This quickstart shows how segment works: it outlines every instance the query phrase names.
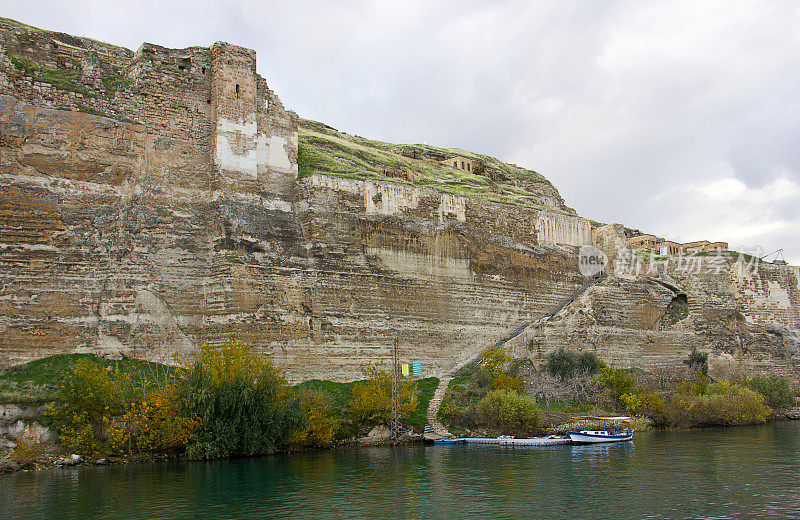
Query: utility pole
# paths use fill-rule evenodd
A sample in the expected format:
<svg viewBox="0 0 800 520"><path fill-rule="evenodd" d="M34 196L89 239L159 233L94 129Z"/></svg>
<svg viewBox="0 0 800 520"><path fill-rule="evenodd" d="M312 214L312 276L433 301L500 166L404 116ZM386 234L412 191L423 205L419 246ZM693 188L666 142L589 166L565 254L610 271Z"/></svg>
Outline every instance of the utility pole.
<svg viewBox="0 0 800 520"><path fill-rule="evenodd" d="M399 402L399 369L398 342L397 334L396 333L393 343L393 358L392 381L392 437L395 444L397 443L399 428L400 403Z"/></svg>

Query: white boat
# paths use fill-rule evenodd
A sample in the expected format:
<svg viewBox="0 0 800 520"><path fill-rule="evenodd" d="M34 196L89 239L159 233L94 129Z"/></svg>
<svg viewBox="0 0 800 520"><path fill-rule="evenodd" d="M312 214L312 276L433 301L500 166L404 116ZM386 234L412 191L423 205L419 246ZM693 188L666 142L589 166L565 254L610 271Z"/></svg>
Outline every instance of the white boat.
<svg viewBox="0 0 800 520"><path fill-rule="evenodd" d="M584 444L605 443L629 441L633 439L634 430L630 425L630 417L619 416L611 417L597 417L586 416L582 417L574 417L570 421L577 425L567 433L573 444ZM580 427L585 425L585 429Z"/></svg>

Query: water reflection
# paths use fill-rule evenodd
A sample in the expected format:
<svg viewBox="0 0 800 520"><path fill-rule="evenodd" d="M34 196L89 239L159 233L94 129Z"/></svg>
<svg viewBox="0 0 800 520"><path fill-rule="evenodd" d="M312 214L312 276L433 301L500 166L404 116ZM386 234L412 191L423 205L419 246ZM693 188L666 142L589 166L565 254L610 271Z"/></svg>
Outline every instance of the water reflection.
<svg viewBox="0 0 800 520"><path fill-rule="evenodd" d="M636 442L607 445L542 447L450 446L351 449L202 463L161 463L61 469L0 476L0 518L359 518L528 518L535 517L712 518L800 517L800 422L713 430L637 433Z"/></svg>

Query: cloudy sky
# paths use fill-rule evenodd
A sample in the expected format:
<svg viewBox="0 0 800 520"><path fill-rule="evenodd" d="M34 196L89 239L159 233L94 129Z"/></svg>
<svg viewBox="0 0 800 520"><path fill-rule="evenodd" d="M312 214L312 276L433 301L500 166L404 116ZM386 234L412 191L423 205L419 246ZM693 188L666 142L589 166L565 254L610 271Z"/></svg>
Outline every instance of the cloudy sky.
<svg viewBox="0 0 800 520"><path fill-rule="evenodd" d="M93 37L136 49L143 40L177 48L222 40L257 49L259 71L291 110L351 133L394 142L417 142L466 148L535 169L550 179L579 214L603 222L618 222L676 240L724 240L739 248L784 249L788 261L800 263L800 2L795 0L749 1L541 0L457 1L229 1L225 2L1 0L2 15L44 28Z"/></svg>

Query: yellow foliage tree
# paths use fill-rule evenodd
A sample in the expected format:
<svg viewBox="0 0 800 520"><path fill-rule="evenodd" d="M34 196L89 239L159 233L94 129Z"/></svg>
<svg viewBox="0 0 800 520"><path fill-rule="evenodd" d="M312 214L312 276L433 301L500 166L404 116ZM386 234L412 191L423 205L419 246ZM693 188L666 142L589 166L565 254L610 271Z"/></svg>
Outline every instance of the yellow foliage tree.
<svg viewBox="0 0 800 520"><path fill-rule="evenodd" d="M182 450L192 437L199 423L198 419L187 417L182 414L178 388L173 384L168 384L161 387L148 389L143 400L132 403L130 409L108 429L113 445L117 450L130 452L139 451L166 453Z"/></svg>
<svg viewBox="0 0 800 520"><path fill-rule="evenodd" d="M61 442L70 449L84 453L100 453L109 449L108 429L114 416L122 414L126 406L126 391L130 386L129 377L117 369L111 373L86 359L82 359L78 361L59 392L59 399L50 405L48 411Z"/></svg>
<svg viewBox="0 0 800 520"><path fill-rule="evenodd" d="M304 427L296 431L291 440L291 444L302 446L326 446L332 442L339 427L339 421L331 415L332 398L327 394L319 391L306 391L300 397L300 407L305 414L305 422Z"/></svg>
<svg viewBox="0 0 800 520"><path fill-rule="evenodd" d="M353 388L353 399L350 405L350 415L355 424L389 424L392 417L392 376L388 371L374 367L365 368L366 381L356 383ZM409 416L415 411L418 405L418 400L416 396L416 383L409 379L404 378L400 380L399 391L399 398L400 404L399 411L401 419Z"/></svg>

